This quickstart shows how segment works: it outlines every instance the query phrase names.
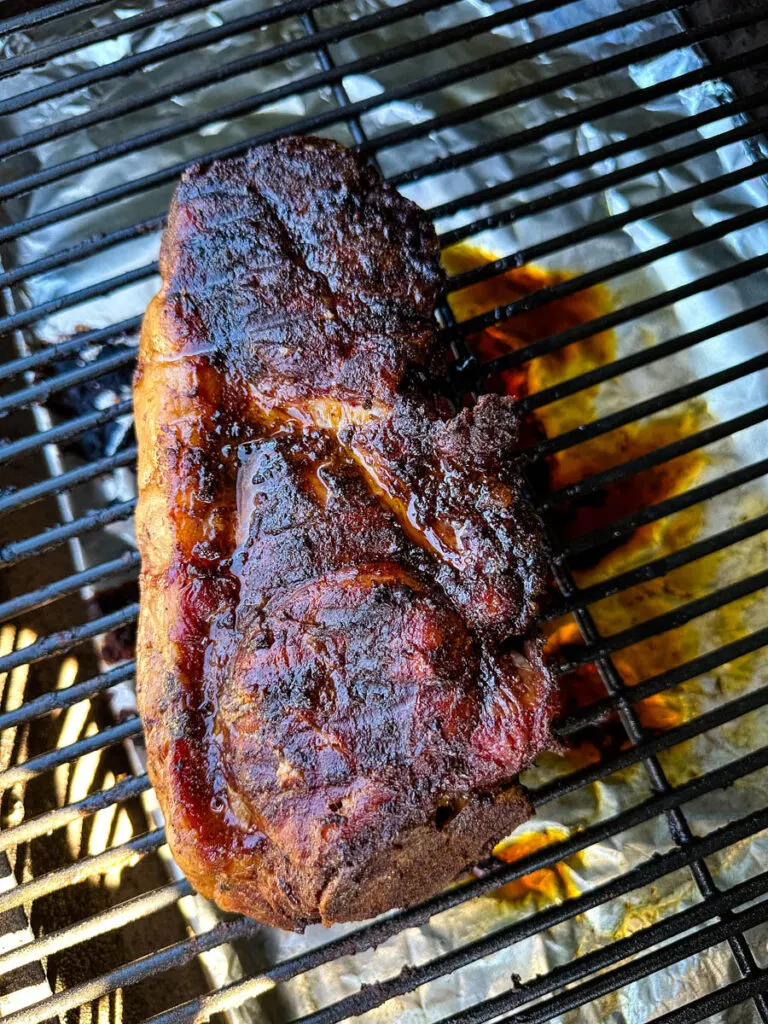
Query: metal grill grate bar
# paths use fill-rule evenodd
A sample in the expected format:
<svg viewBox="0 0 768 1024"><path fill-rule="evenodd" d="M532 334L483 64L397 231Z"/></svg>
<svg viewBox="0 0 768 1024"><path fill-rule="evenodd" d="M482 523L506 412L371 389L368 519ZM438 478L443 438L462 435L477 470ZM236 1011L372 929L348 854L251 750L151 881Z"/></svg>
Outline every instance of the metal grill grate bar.
<svg viewBox="0 0 768 1024"><path fill-rule="evenodd" d="M499 886L531 872L551 865L571 854L624 831L659 814L671 806L691 800L715 788L729 785L736 779L768 765L768 747L668 793L651 797L642 804L575 834L569 839L530 855L513 864L494 869L484 877L471 880L465 886L445 892L420 905L410 908L306 953L277 964L264 975L264 980L285 981L330 960L380 944L397 932L420 923L477 895L490 892ZM130 965L95 981L100 996L118 987L139 980L149 972L156 973L163 957L185 944L178 944L135 963L139 966ZM88 998L94 998L96 993L92 990Z"/></svg>
<svg viewBox="0 0 768 1024"><path fill-rule="evenodd" d="M511 223L511 219L497 220L500 216L514 219L557 206L622 182L656 170L676 165L703 153L711 152L716 140L717 147L754 137L768 125L768 119L752 119L745 124L723 132L715 140L708 139L607 174L577 186L570 186L545 197L532 200L501 215L494 215L442 235L443 245L449 245L471 233L503 223ZM556 180L574 171L631 151L642 143L642 138L630 137L614 144L518 177L514 180L468 194L431 208L428 212L436 218L452 215L467 206L475 206L533 186ZM0 274L0 286L19 283L35 275L94 255L122 242L163 229L166 217L162 215L148 218L131 226L100 234L49 255ZM763 90L742 101L738 101L682 119L657 131L653 136L656 143L724 119L729 114L748 111L768 99L768 90ZM8 368L3 367L1 373L5 376Z"/></svg>
<svg viewBox="0 0 768 1024"><path fill-rule="evenodd" d="M48 1011L54 1016L66 1011L62 1007L82 1005L125 985L124 976L135 974L143 979L157 972L184 965L201 953L225 943L254 936L259 929L257 924L244 918L222 922L196 939L190 939L169 950L153 955L152 972L140 961L135 962L130 973L127 968L118 969L109 975L108 986L102 992L102 983L107 977L83 983L51 998L54 1004ZM26 1010L20 1011L18 1017L14 1013L6 1018L9 1024L16 1018L16 1024L46 1019L38 1017L40 1004L35 1004Z"/></svg>
<svg viewBox="0 0 768 1024"><path fill-rule="evenodd" d="M428 212L435 219L451 216L465 209L481 205L552 181L628 153L642 147L644 133L639 136L630 135L616 142L520 175L484 189L478 189L429 208ZM704 140L673 150L666 150L656 156L615 170L541 198L532 198L515 210L540 210L539 202L552 202L564 193L574 199L593 192L597 183L604 189L645 174L679 164L732 142L751 137L752 131L768 119L751 118L749 122L721 132ZM768 99L768 88L739 100L682 118L654 129L652 138L656 144L725 120L739 113L748 113ZM444 245L453 244L452 231L441 235ZM475 223L492 227L491 217ZM474 156L475 148L467 152Z"/></svg>
<svg viewBox="0 0 768 1024"><path fill-rule="evenodd" d="M538 1024L578 1008L616 989L633 983L657 970L700 952L762 922L767 908L762 904L732 915L727 913L733 906L757 896L763 896L768 890L768 878L762 874L734 891L719 895L711 901L676 915L695 925L714 916L708 908L724 915L723 921L683 938L647 956L639 957L623 967L563 993L536 1007L501 1018L499 1023L513 1021L519 1024ZM440 1024L451 1024L459 1020L471 1024L487 1021L498 1013L498 1007L509 1008L551 992L577 974L579 960L560 968L555 968L545 979L522 987L493 1003L493 1014L483 1007L457 1017L446 1018ZM643 940L662 941L671 931L661 923L650 928L656 929L652 937L640 932L636 941L622 940L608 948L608 955L586 954L595 964L614 963L614 952L647 948ZM312 1016L303 1019L300 1024L317 1024L325 1018ZM757 985L755 991L762 991L765 986ZM757 975L764 980L764 974Z"/></svg>
<svg viewBox="0 0 768 1024"><path fill-rule="evenodd" d="M0 793L19 783L25 783L45 773L95 751L100 750L140 734L142 730L141 724L138 718L131 718L121 723L101 729L92 736L87 736L72 743L21 762L0 773Z"/></svg>
<svg viewBox="0 0 768 1024"><path fill-rule="evenodd" d="M18 94L0 102L0 116L18 112L31 106L75 91L102 81L108 81L165 60L203 48L223 39L230 39L249 30L260 29L315 6L327 6L335 0L322 0L319 5L309 0L289 4L290 10L280 6L237 18L214 27L174 41L167 41L161 45L70 76L65 79ZM371 27L378 27L413 15L398 13L404 9L417 13L447 5L452 0L412 0L393 9L371 16L367 24L375 20ZM209 77L209 81L217 82L237 74L240 62L231 62L220 66L219 73ZM364 30L356 27L363 19L358 19L348 25L340 26L338 35L334 35L334 41ZM278 49L283 57L307 51L293 49L295 40ZM242 70L255 70L249 62ZM273 53L274 48L264 52Z"/></svg>
<svg viewBox="0 0 768 1024"><path fill-rule="evenodd" d="M565 432L538 443L529 450L529 456L538 458L566 450L583 442L594 439L621 427L659 413L707 392L750 375L768 366L768 354L757 356L718 372L704 376L690 383L677 387L586 424L578 429ZM563 500L590 493L612 479L627 475L626 468L642 462L645 455L586 477L582 481L553 490L542 506L549 507ZM717 424L710 428L706 428L691 437L715 438L725 424ZM756 415L763 412L761 408L744 415ZM744 417L735 417L733 422L739 422ZM689 437L680 440L687 443ZM670 448L679 442L671 442ZM654 453L649 453L649 457L656 457Z"/></svg>
<svg viewBox="0 0 768 1024"><path fill-rule="evenodd" d="M622 228L633 222L651 217L760 176L768 167L768 158L730 173L713 178L690 188L598 221L489 263L481 268L450 278L449 287L454 291L488 280L512 268L536 261L568 247ZM709 242L757 223L768 216L763 209L755 209L679 237L666 243L565 282L560 287L576 290L590 286L585 282L599 283L640 268L665 257ZM90 299L145 279L158 273L157 261L143 266L0 319L0 331L32 325L47 314L78 305ZM56 382L44 382L7 397L0 405L0 409L28 400L25 395L45 394L46 388L56 389ZM517 213L507 215L513 219L522 219L530 212L522 205ZM466 238L474 233L474 225L469 225L467 230L459 228L458 237ZM81 373L87 379L88 367L71 374ZM560 193L558 198L564 202L569 201L567 195ZM595 192L600 186L598 180L590 185ZM104 373L110 360L104 360ZM561 204L550 200L552 207Z"/></svg>
<svg viewBox="0 0 768 1024"><path fill-rule="evenodd" d="M301 1024L330 1024L367 1011L398 995L411 991L427 982L505 948L511 944L603 903L651 882L667 873L689 865L696 855L707 856L768 825L768 812L761 810L695 841L688 849L674 849L607 883L575 898L502 928L488 936L443 955L428 963L404 971L395 977L366 988L314 1014L301 1018ZM223 1011L257 992L265 979L271 978L273 971L268 971L261 977L238 982L152 1018L152 1024L180 1024ZM736 933L742 925L735 917L731 923L714 926L728 934ZM13 1018L7 1024L35 1024L43 1018L35 1016ZM705 934L699 931L692 939Z"/></svg>
<svg viewBox="0 0 768 1024"><path fill-rule="evenodd" d="M129 551L113 560L95 565L85 570L62 578L54 582L18 596L0 604L0 621L5 621L25 611L36 609L77 591L84 587L97 582L104 582L114 577L125 574L135 577L140 561L137 551ZM0 714L0 723L5 719Z"/></svg>
<svg viewBox="0 0 768 1024"><path fill-rule="evenodd" d="M768 56L768 45L753 49L748 57L740 56L721 61L668 80L657 86L647 87L544 123L496 142L502 151L599 119L670 94L680 89L710 81ZM91 195L87 198L18 221L0 229L0 242L9 241L38 229L117 201L172 182L193 163L241 154L253 145L280 136L278 133L264 133L243 143L214 149L201 157L175 164L163 170ZM470 150L413 169L405 175L394 175L389 180L396 185L426 178L453 168L446 165L448 160L454 161L456 166L474 162L492 154L487 146L479 145ZM440 130L443 115L423 122L424 134ZM656 130L633 137L637 147L656 138ZM362 152L376 152L376 147L385 148L380 139L359 146ZM295 123L286 127L282 134L298 129ZM9 198L0 187L0 198ZM384 142L391 137L385 134ZM477 104L469 109L476 110Z"/></svg>
<svg viewBox="0 0 768 1024"><path fill-rule="evenodd" d="M0 381L17 375L49 364L70 355L78 353L92 345L113 342L138 330L141 324L141 316L136 316L104 328L77 333L67 340L58 342L46 348L12 360L0 366Z"/></svg>
<svg viewBox="0 0 768 1024"><path fill-rule="evenodd" d="M706 596L686 603L671 611L648 619L638 625L603 638L597 645L588 645L583 652L552 666L556 673L567 673L604 655L613 653L681 626L692 620L757 591L768 585L768 570L752 575L738 582L716 590Z"/></svg>
<svg viewBox="0 0 768 1024"><path fill-rule="evenodd" d="M142 857L157 850L165 844L165 828L160 828L99 853L83 858L65 866L20 884L13 889L0 895L0 908L2 913L73 884L77 884L86 878L109 871L121 866L134 864ZM11 950L0 955L0 974L15 970L33 960L57 951L61 947L47 946L44 953L39 951L40 938L27 947Z"/></svg>
<svg viewBox="0 0 768 1024"><path fill-rule="evenodd" d="M96 792L60 808L56 808L21 823L8 828L0 835L0 853L8 850L70 823L87 817L102 809L135 797L151 788L148 777L144 774L123 779L107 789Z"/></svg>
<svg viewBox="0 0 768 1024"><path fill-rule="evenodd" d="M318 44L335 43L368 30L396 23L435 7L445 6L448 0L413 0L387 10L319 32L316 37L305 37L288 41L255 54L220 66L209 72L193 75L100 109L48 125L0 144L0 156L8 156L67 135L107 119L115 119L165 100L247 72L251 72L299 54L312 54ZM271 96L269 103L282 97L286 90L297 93L326 86L340 79L341 73L357 74L413 56L420 51L414 41L352 63L347 70L328 69L269 91L263 96ZM425 50L441 48L457 40L463 40L478 32L489 31L498 26L521 20L528 16L527 3L443 30L423 38ZM532 0L537 9L552 9L570 4L575 0ZM301 6L310 10L313 4L306 2Z"/></svg>
<svg viewBox="0 0 768 1024"><path fill-rule="evenodd" d="M112 613L102 616L83 625L60 631L22 649L0 658L0 671L7 671L20 665L27 665L51 656L65 652L87 639L93 638L134 620L138 614L138 603L132 603Z"/></svg>
<svg viewBox="0 0 768 1024"><path fill-rule="evenodd" d="M210 0L165 0L162 6L133 16L129 18L63 37L45 45L38 46L25 53L4 60L0 74L0 78L5 78L25 68L40 65L64 54L147 27L153 26L163 21L210 6ZM283 17L293 11L305 9L308 0L289 0L278 8ZM313 0L317 4L323 4L324 0Z"/></svg>
<svg viewBox="0 0 768 1024"><path fill-rule="evenodd" d="M475 364L476 374L486 377L523 364L541 355L550 354L578 341L582 341L596 334L628 323L681 301L752 275L768 267L768 254L743 260L731 267L708 274L693 281L632 304L568 329L482 364ZM597 271L598 276L583 274L534 293L530 296L458 324L449 331L449 336L455 340L462 339L522 312L529 312L611 278L609 267L607 276L605 270Z"/></svg>
<svg viewBox="0 0 768 1024"><path fill-rule="evenodd" d="M710 653L681 664L674 669L649 678L633 686L626 694L627 699L635 704L645 699L754 652L768 644L768 628L757 631L721 647ZM610 712L616 710L617 702L615 695L610 695L594 702L570 716L557 722L557 734L567 736L586 726L598 723Z"/></svg>
<svg viewBox="0 0 768 1024"><path fill-rule="evenodd" d="M623 213L595 221L579 230L586 233L577 237L586 239L606 234L641 219L647 219L763 175L768 168L768 160L754 162L745 167L726 174L715 176L704 182L648 203L635 206ZM471 222L441 236L441 242L446 246L465 240L483 231L507 225L548 210L554 209L583 197L597 193L617 183L607 181L612 176L608 174L537 199L533 199L510 209ZM715 140L708 139L698 148L700 153L714 151L733 142L756 136L768 126L768 117L741 126L732 133L725 132ZM518 253L492 262L477 270L468 271L451 279L452 288L461 288L476 281L486 280L502 270L517 266ZM639 177L657 168L679 164L682 151L678 151L671 159L668 152L653 161L652 169L641 163L615 171L618 183ZM541 244L547 247L557 245L559 249L565 246L562 235ZM503 182L502 195L517 191L516 182ZM532 259L551 254L549 248Z"/></svg>
<svg viewBox="0 0 768 1024"><path fill-rule="evenodd" d="M25 31L34 26L59 18L64 15L74 13L98 6L106 0L60 0L60 2L47 4L43 7L35 10L26 11L20 14L0 20L0 32L7 33L19 30Z"/></svg>
<svg viewBox="0 0 768 1024"><path fill-rule="evenodd" d="M0 714L0 731L17 727L51 712L63 709L106 690L118 684L132 680L135 673L135 662L132 661L118 667L63 689L47 692L17 708Z"/></svg>
<svg viewBox="0 0 768 1024"><path fill-rule="evenodd" d="M575 496L583 497L593 493L606 485L651 468L659 466L686 453L708 445L765 421L768 417L768 405L764 405L750 412L705 429L659 448L651 453L631 459L611 469L595 473L584 479L584 486L569 485L554 492L557 496L557 502L567 497L566 491ZM741 379L755 370L750 370L746 373L735 373L728 379L732 381ZM670 408L666 405L662 408Z"/></svg>
<svg viewBox="0 0 768 1024"><path fill-rule="evenodd" d="M496 110L574 85L586 77L596 77L692 44L720 33L751 24L751 18L741 14L731 14L700 29L688 30L626 51L616 56L512 90L502 95L400 130L394 130L366 145L363 151L372 152L423 136L429 132L483 116ZM5 199L115 158L187 134L211 122L235 117L306 90L340 81L344 76L369 70L367 58L313 76L297 81L262 93L258 98L240 101L170 126L145 133L19 179L14 183L0 188L0 198ZM429 76L340 108L306 117L242 143L220 149L206 155L205 160L240 153L258 142L267 142L290 133L315 131L371 111L391 102L410 99L491 71L550 48L554 36L550 36L547 45L527 44ZM184 162L138 180L155 185L174 180L191 162ZM694 0L650 0L647 4L632 9L633 17L652 9L662 11L686 5ZM622 24L623 13L590 23L579 38ZM422 39L412 55L426 52L435 35ZM392 51L376 54L379 65L393 62ZM712 64L707 77L716 77L723 72L719 65ZM573 40L570 35L559 45Z"/></svg>
<svg viewBox="0 0 768 1024"><path fill-rule="evenodd" d="M86 465L67 471L35 484L19 489L4 498L0 498L0 515L22 508L46 496L60 493L126 466L132 465L135 461L137 453L135 446L130 446L113 455L96 460ZM0 605L0 614L4 605Z"/></svg>
<svg viewBox="0 0 768 1024"><path fill-rule="evenodd" d="M398 187L462 168L492 156L511 151L554 134L640 106L646 106L656 100L692 86L699 85L763 60L768 52L768 45L753 48L748 55L741 55L708 64L657 84L616 96L573 113L556 117L521 131L497 137L492 140L409 169L393 176L389 180ZM632 137L638 149L645 142L656 140L664 129L656 128ZM751 105L757 93L735 103ZM540 173L547 173L543 167Z"/></svg>
<svg viewBox="0 0 768 1024"><path fill-rule="evenodd" d="M642 564L637 567L587 587L580 588L573 600L560 603L552 613L552 618L597 602L627 589L667 574L676 569L740 542L768 529L768 513L751 519L741 522L706 539L689 545L672 553Z"/></svg>
<svg viewBox="0 0 768 1024"><path fill-rule="evenodd" d="M768 704L768 687L763 687L741 697L725 703L665 732L641 740L603 762L576 770L534 791L531 800L537 808L552 799L572 793L581 788L687 741L739 718ZM621 699L631 705L632 689L627 693L621 693ZM620 704L619 695L612 692L615 706Z"/></svg>
<svg viewBox="0 0 768 1024"><path fill-rule="evenodd" d="M46 552L73 538L100 527L129 518L135 510L136 498L115 503L107 508L94 511L70 522L51 528L44 532L21 541L10 543L0 548L0 564L8 566L29 557Z"/></svg>
<svg viewBox="0 0 768 1024"><path fill-rule="evenodd" d="M104 410L100 410L73 418L58 426L24 437L0 447L0 464L22 455L26 455L43 447L69 441L90 429L104 425L122 416L132 415L132 400L124 400Z"/></svg>
<svg viewBox="0 0 768 1024"><path fill-rule="evenodd" d="M564 554L570 557L576 554L581 554L605 542L607 536L616 540L627 536L637 528L729 491L758 478L768 472L768 458L721 476L717 479L695 488L691 488L679 495L649 506L614 521L608 530L602 531L597 530L581 535L567 545Z"/></svg>
<svg viewBox="0 0 768 1024"><path fill-rule="evenodd" d="M666 1013L656 1018L653 1024L695 1024L729 1008L743 1003L757 995L768 991L768 973L761 969L751 977L731 984L713 993L695 1000L680 1009Z"/></svg>

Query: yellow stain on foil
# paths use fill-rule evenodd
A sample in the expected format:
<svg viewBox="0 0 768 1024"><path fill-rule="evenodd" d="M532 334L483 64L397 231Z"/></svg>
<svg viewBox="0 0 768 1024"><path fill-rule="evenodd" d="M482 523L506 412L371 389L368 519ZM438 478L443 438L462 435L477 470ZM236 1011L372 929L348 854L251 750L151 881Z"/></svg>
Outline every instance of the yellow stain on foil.
<svg viewBox="0 0 768 1024"><path fill-rule="evenodd" d="M573 868L583 861L583 853L578 853L550 867L537 870L505 884L493 893L496 898L514 902L524 901L531 898L537 906L549 904L576 897L581 893L575 881ZM509 864L514 863L543 849L567 839L570 833L563 828L549 827L540 831L526 831L507 838L497 845L493 852L497 858Z"/></svg>
<svg viewBox="0 0 768 1024"><path fill-rule="evenodd" d="M624 901L621 921L611 933L611 941L618 941L655 924L678 911L681 903L689 900L695 891L695 884L691 881L669 892L661 892L657 886L652 886L649 891L644 891L636 902Z"/></svg>

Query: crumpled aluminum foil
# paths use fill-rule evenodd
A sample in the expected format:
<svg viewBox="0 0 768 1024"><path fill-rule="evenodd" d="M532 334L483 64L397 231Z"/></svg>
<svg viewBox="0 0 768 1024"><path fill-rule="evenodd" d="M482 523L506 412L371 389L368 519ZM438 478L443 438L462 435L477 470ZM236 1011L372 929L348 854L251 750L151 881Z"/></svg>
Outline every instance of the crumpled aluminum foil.
<svg viewBox="0 0 768 1024"><path fill-rule="evenodd" d="M524 981L701 900L691 873L683 870L404 995L362 1018L419 1024L440 1019L508 989L513 975ZM232 1013L245 1021L282 1020L311 1012L372 982L471 942L544 906L545 897L533 887L512 898L482 897L433 919L428 926L406 931L375 950L335 961ZM710 82L404 188L404 192L428 209L452 198L713 107L729 95L727 86ZM696 51L686 48L380 152L383 172L392 174L612 97L671 79L702 64ZM332 90L322 89L233 119L221 118L179 139L115 159L10 201L4 215L18 220L332 107ZM662 37L682 27L672 12L526 60L408 102L393 102L361 118L371 138ZM743 143L736 143L472 239L500 257L749 164L753 156ZM172 98L113 122L109 120L6 161L6 176L27 173L256 93L318 70L313 56L308 55ZM214 68L304 32L296 18L253 32L232 36L190 56L154 63L139 74L117 78L0 120L0 135L11 135L108 105L182 76ZM757 178L581 245L564 245L542 265L572 272L591 270L767 203L766 184ZM510 24L401 64L344 80L351 101L381 93L391 86L468 62L635 5L628 0L582 0L556 11ZM659 1015L740 978L725 943L560 1018L569 1022L635 1022ZM764 352L768 328L759 322L609 382L597 391L594 415L600 416ZM152 48L256 10L247 0L230 0L68 55L0 83L2 97ZM760 223L694 250L679 253L609 283L617 308L768 251L768 225ZM768 298L768 275L759 273L617 329L618 357L702 326ZM597 886L673 845L662 817L569 860L564 872L551 874L561 897ZM8 247L4 255L9 266L26 263L94 234L158 214L167 206L171 184L123 202L37 231ZM44 302L156 260L159 236L154 232L26 282L13 296L17 308ZM624 771L553 803L519 831L572 831L615 814L651 794L642 767ZM760 710L659 757L673 784L718 766L768 742L766 714ZM159 284L152 275L134 285L48 317L20 339L28 347L57 342L83 326L97 329L141 312ZM300 937L264 927L259 939L205 955L212 984L221 985L349 930L317 928ZM676 689L688 715L696 715L768 682L768 663L757 654ZM726 130L735 122L723 120L667 142L655 143L562 180L457 215L437 226L442 230ZM763 771L685 807L692 831L699 836L766 803ZM756 596L693 620L687 635L702 652L765 624L768 606L765 596ZM735 547L699 582L690 576L667 596L672 607L768 566L768 544L760 537ZM768 424L763 423L711 445L698 484L762 457L768 445ZM706 503L699 535L707 536L768 508L765 486L759 480ZM459 2L379 33L387 47L502 9L503 3ZM728 419L768 402L768 375L755 374L706 394L705 423ZM715 879L724 888L768 868L768 836L762 833L708 860ZM62 514L71 515L135 493L135 475L125 469L98 484L78 489ZM74 555L81 566L100 563L133 545L130 525L118 524L83 538ZM136 0L69 17L70 31L123 18L150 7ZM321 27L382 8L384 0L349 0L314 12ZM3 40L6 56L50 39L58 21ZM129 394L128 373L84 399L101 408ZM219 913L202 899L181 901L195 928L207 928ZM128 442L131 423L126 419L93 443L106 455ZM546 757L524 779L534 786L567 769L563 758ZM365 36L332 47L334 59L345 63L371 51ZM768 962L768 926L750 935L757 962ZM753 1018L747 1003L712 1019L743 1024ZM60 452L64 467L79 464L90 453L71 447ZM350 143L349 130L341 123L327 132ZM131 696L118 690L119 711ZM648 547L642 562L659 553Z"/></svg>

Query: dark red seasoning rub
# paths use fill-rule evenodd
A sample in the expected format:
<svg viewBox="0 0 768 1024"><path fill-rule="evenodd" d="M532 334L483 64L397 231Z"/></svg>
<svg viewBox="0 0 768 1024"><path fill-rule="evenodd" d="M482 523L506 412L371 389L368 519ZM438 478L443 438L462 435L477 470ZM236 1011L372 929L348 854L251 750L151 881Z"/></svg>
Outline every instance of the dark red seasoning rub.
<svg viewBox="0 0 768 1024"><path fill-rule="evenodd" d="M427 216L385 183L359 156L326 139L284 139L238 159L188 171L176 191L161 252L162 289L146 313L135 385L140 497L136 528L143 557L138 655L139 705L146 729L149 770L165 815L172 852L197 889L223 906L286 928L364 918L431 895L489 850L531 812L517 775L548 745L556 703L533 623L547 580L547 558L539 521L528 502L516 464L520 427L512 398L494 395L455 415L431 386L447 355L434 325L434 308L444 287L437 240Z"/></svg>

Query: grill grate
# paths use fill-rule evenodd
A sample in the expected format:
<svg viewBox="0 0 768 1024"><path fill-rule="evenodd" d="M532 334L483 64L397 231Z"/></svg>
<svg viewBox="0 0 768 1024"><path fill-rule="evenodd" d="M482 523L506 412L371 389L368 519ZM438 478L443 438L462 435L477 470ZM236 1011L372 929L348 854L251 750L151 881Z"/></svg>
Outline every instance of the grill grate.
<svg viewBox="0 0 768 1024"><path fill-rule="evenodd" d="M445 247L516 231L511 252L451 277L452 296L516 269L595 248L576 273L457 321L448 303L439 311L461 385L479 392L502 374L528 369L606 331L636 331L612 358L520 394L525 409L540 412L597 387L616 387L614 404L533 443L525 453L531 490L549 522L559 596L546 616L551 627L567 617L582 639L562 651L553 667L563 678L592 665L601 685L597 696L562 716L557 731L572 741L617 714L621 740L573 770L533 778L530 797L544 821L566 802L630 769L645 781L629 802L510 864L494 858L467 882L415 906L274 960L246 966L242 978L194 974L195 985L125 1006L124 1018L178 1024L225 1012L356 955L604 843L620 851L639 827L665 819L664 849L593 885L446 943L436 953L300 1012L302 1024L328 1024L366 1013L398 1014L396 999L686 871L696 889L690 903L563 958L543 974L501 985L464 1007L439 1003L429 1020L539 1022L599 1010L601 999L720 949L730 965L711 986L644 1011L658 1021L768 1020L768 960L765 955L767 875L755 854L753 870L729 882L721 860L768 831L764 798L703 829L695 810L707 799L768 769L765 708L768 692L753 661L750 685L716 694L690 717L653 729L644 722L642 704L760 653L768 641L762 604L746 626L627 684L624 653L762 595L768 585L768 564L743 557L735 573L613 631L601 628L600 603L761 539L768 527L768 501L759 499L768 465L757 429L768 420L768 404L748 391L768 368L765 341L717 368L705 363L681 383L666 378L665 362L762 325L768 315L762 237L768 88L735 95L722 80L768 60L752 5L713 18L701 17L702 0L663 0L602 6L583 0L537 0L489 6L445 0L354 5L300 0L239 12L235 0L171 0L121 19L105 0L63 0L0 20L6 55L0 71L0 119L15 129L0 142L8 173L0 181L0 330L7 342L0 365L0 411L10 426L0 456L13 484L2 492L0 618L12 632L0 635L0 789L6 794L0 848L15 868L15 884L0 891L0 914L25 909L36 938L0 948L0 974L45 963L52 994L22 997L3 1014L10 1024L83 1016L89 1006L158 978L177 978L203 955L262 942L264 929L247 919L205 920L195 934L156 932L139 955L128 948L86 975L65 976L67 953L184 904L192 887L176 875L130 891L123 880L96 909L47 922L46 901L162 857L165 833L149 813L129 836L112 831L101 849L87 843L54 863L33 855L50 840L149 796L136 717L121 715L119 693L134 679L132 660L110 667L93 656L93 641L131 627L139 610L129 588L139 561L125 534L136 500L118 484L137 454L127 428L131 399L111 379L128 380L141 313L157 273L156 248L172 183L187 165L298 131L328 132L360 148L394 184L427 204ZM573 480L544 483L546 461L668 413L738 383L750 401ZM562 507L587 508L611 488L738 438L753 438L748 458L726 460L711 473L573 535L563 530ZM483 362L474 350L477 335L526 314L546 316L566 299L655 273L645 291L622 290L621 301ZM584 583L578 569L610 546L694 509L720 508L715 528ZM673 778L666 755L725 729L755 733L750 747ZM38 742L34 728L83 707L94 709L96 727ZM76 792L71 782L78 766L109 753L126 769ZM697 46L742 30L754 31L751 50L699 61ZM604 199L621 186L662 177L673 184L621 207ZM683 53L698 55L694 66L652 77L613 78ZM751 231L756 243L712 265L703 254ZM557 95L571 98L550 117L509 119ZM665 329L648 345L638 340L639 325L676 314ZM634 231L627 254L604 259L610 237ZM698 272L678 284L663 268L688 259ZM524 153L565 138L551 160L525 161ZM709 323L677 315L692 299L707 305ZM70 652L76 654L86 678L60 683ZM596 145L589 127L613 119L621 129ZM568 209L587 202L592 213L569 231ZM691 168L718 153L720 171L697 176ZM578 46L604 37L607 46L586 62ZM737 186L753 190L747 210L728 198ZM722 516L746 492L751 501L745 514ZM50 782L62 769L71 773L61 799ZM667 104L682 93L693 98L683 116ZM37 781L48 787L47 804L26 795ZM564 64L546 71L555 51L576 55ZM379 88L361 94L358 80L376 75ZM539 27L520 41L510 32L523 23ZM40 627L22 644L18 630L31 620ZM520 155L511 175L493 161ZM222 88L235 81L246 84L224 103ZM678 218L683 208L701 211L696 225ZM121 160L137 171L109 180ZM87 442L101 431L107 439L95 454ZM644 374L644 389L620 387ZM736 148L751 160L725 159Z"/></svg>

